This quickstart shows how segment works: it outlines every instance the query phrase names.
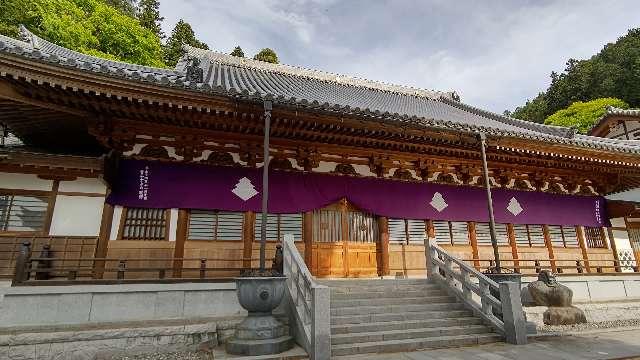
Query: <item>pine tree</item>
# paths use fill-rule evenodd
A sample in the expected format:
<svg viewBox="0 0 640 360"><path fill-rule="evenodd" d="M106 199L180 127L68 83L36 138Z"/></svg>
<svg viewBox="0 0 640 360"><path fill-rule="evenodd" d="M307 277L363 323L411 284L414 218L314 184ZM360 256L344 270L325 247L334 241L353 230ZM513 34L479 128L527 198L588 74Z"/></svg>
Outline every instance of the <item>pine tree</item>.
<svg viewBox="0 0 640 360"><path fill-rule="evenodd" d="M256 60L267 62L271 63L278 64L279 62L277 55L272 49L268 48L265 48L255 55L253 59Z"/></svg>
<svg viewBox="0 0 640 360"><path fill-rule="evenodd" d="M240 57L244 58L245 56L245 55L243 51L240 46L236 46L230 54L232 56Z"/></svg>
<svg viewBox="0 0 640 360"><path fill-rule="evenodd" d="M208 50L209 48L207 44L198 40L195 36L193 29L188 23L181 19L180 19L172 31L171 35L167 40L166 44L164 47L164 60L167 66L174 67L183 54L182 45L188 45L199 48Z"/></svg>
<svg viewBox="0 0 640 360"><path fill-rule="evenodd" d="M160 38L164 38L164 35L161 29L161 23L165 18L160 16L159 7L159 0L140 0L138 7L138 13L137 17L141 25L146 28L150 30Z"/></svg>

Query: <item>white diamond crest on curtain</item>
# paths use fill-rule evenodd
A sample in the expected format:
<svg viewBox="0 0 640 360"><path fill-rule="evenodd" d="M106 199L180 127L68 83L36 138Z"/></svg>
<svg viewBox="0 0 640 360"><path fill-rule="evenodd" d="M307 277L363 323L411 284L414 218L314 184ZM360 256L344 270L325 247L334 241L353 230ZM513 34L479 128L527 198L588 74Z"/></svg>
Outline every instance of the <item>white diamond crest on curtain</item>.
<svg viewBox="0 0 640 360"><path fill-rule="evenodd" d="M435 209L439 212L443 211L448 205L445 200L441 193L437 192L435 192L430 203L429 204Z"/></svg>
<svg viewBox="0 0 640 360"><path fill-rule="evenodd" d="M512 197L509 202L507 206L507 210L515 216L519 215L524 209L522 207L515 197Z"/></svg>
<svg viewBox="0 0 640 360"><path fill-rule="evenodd" d="M233 193L244 201L246 201L258 194L258 192L255 188L250 179L243 177L238 182L232 190Z"/></svg>

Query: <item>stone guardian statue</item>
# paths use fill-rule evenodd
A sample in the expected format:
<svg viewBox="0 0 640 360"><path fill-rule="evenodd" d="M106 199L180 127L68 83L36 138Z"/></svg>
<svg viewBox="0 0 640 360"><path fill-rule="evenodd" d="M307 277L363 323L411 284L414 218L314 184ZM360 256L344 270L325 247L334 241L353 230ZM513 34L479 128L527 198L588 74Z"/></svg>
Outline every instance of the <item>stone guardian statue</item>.
<svg viewBox="0 0 640 360"><path fill-rule="evenodd" d="M532 303L537 306L547 306L548 308L543 315L543 323L549 325L568 325L582 323L586 323L586 316L582 310L572 305L573 292L568 287L558 283L554 275L548 270L542 270L538 276L538 280L528 284L527 288L532 300Z"/></svg>

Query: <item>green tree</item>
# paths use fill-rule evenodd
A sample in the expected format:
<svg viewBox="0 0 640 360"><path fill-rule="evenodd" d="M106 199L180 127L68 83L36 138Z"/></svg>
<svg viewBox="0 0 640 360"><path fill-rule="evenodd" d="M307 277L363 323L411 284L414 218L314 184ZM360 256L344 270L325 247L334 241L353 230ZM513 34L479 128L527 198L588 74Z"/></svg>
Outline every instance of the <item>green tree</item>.
<svg viewBox="0 0 640 360"><path fill-rule="evenodd" d="M599 98L608 97L619 98L633 107L640 107L640 28L630 29L626 35L618 38L616 42L605 45L601 51L589 59L583 60L570 59L566 64L565 70L561 73L552 72L550 85L540 98L535 99L516 109L513 113L515 117L535 121L540 121L540 114L547 117L559 110L566 108L575 102L580 101L584 102Z"/></svg>
<svg viewBox="0 0 640 360"><path fill-rule="evenodd" d="M548 107L544 93L540 93L537 97L532 100L528 100L525 105L521 107L517 107L513 112L508 115L516 118L530 121L539 123L543 123L546 117L546 111Z"/></svg>
<svg viewBox="0 0 640 360"><path fill-rule="evenodd" d="M115 8L122 12L124 14L130 17L135 17L136 13L136 0L103 0L106 4Z"/></svg>
<svg viewBox="0 0 640 360"><path fill-rule="evenodd" d="M136 19L126 15L102 1L96 0L4 0L1 10L9 10L0 12L0 30L3 34L16 37L18 33L18 24L24 24L30 31L56 44L84 53L110 59L124 61L144 65L164 67L162 59L162 50L159 38L150 31L142 27Z"/></svg>
<svg viewBox="0 0 640 360"><path fill-rule="evenodd" d="M195 33L190 25L181 18L174 28L164 48L164 59L166 64L171 67L175 66L180 58L183 54L182 45L188 45L207 50L209 49L208 45L198 40L195 36Z"/></svg>
<svg viewBox="0 0 640 360"><path fill-rule="evenodd" d="M245 55L243 51L240 46L236 46L230 54L232 56L240 57L244 58L245 56Z"/></svg>
<svg viewBox="0 0 640 360"><path fill-rule="evenodd" d="M267 62L275 64L278 64L279 62L277 55L272 49L268 48L264 48L254 56L253 59L256 60Z"/></svg>
<svg viewBox="0 0 640 360"><path fill-rule="evenodd" d="M159 7L159 0L140 0L138 7L138 12L137 17L141 25L146 28L153 32L158 38L164 38L164 35L161 29L161 23L165 18L160 16Z"/></svg>
<svg viewBox="0 0 640 360"><path fill-rule="evenodd" d="M630 106L625 102L616 98L600 98L586 102L579 101L575 102L566 108L556 112L547 118L544 123L548 125L552 125L570 127L575 127L581 133L587 133L599 118L603 116L608 106L626 109Z"/></svg>

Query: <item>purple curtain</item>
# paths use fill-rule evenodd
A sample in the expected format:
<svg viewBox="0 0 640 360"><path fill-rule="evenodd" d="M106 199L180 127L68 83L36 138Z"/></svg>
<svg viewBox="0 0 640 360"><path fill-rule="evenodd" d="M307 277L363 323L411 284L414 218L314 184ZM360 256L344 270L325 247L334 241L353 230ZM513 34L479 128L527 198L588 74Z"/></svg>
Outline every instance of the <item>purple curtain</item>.
<svg viewBox="0 0 640 360"><path fill-rule="evenodd" d="M397 218L488 222L486 194L482 188L465 186L453 186L382 179L271 170L270 175L269 213L297 213L325 207L345 197L360 209L382 216ZM207 209L231 211L261 211L261 169L254 169L132 160L121 160L117 178L107 202L111 204L132 207ZM604 197L561 195L503 189L492 189L496 221L501 223L608 226Z"/></svg>

